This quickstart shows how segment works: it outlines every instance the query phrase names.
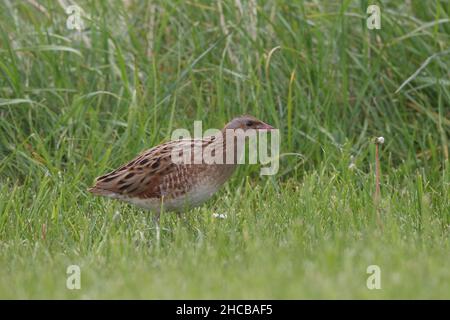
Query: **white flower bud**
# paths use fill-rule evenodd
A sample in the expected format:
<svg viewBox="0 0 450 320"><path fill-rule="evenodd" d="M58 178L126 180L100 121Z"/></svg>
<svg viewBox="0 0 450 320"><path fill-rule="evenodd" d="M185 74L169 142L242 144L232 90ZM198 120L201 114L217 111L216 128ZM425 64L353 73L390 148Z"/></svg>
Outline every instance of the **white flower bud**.
<svg viewBox="0 0 450 320"><path fill-rule="evenodd" d="M384 137L380 136L381 137L377 137L375 141L376 144L383 144L384 142Z"/></svg>
<svg viewBox="0 0 450 320"><path fill-rule="evenodd" d="M228 217L226 216L228 215L224 214L213 213L213 216L214 218L225 219Z"/></svg>

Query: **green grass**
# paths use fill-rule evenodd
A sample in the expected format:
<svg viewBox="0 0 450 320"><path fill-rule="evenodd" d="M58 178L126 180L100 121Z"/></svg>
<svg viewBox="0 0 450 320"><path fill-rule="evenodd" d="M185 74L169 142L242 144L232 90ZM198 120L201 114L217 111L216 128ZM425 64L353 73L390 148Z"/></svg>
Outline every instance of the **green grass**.
<svg viewBox="0 0 450 320"><path fill-rule="evenodd" d="M58 1L17 1L1 0L0 9L0 298L450 298L450 180L449 159L450 107L449 67L450 1L381 1L382 30L367 30L365 17L368 1L258 1L255 12L250 1L156 1L153 5L127 1L77 1L88 15L83 33L66 29L66 14ZM282 137L280 170L276 176L260 177L258 165L242 166L223 190L204 206L187 212L184 220L168 214L163 216L160 244L156 240L151 214L115 201L91 196L86 190L95 177L129 160L142 150L169 139L174 128L193 129L193 120L203 120L203 126L219 128L235 115L250 113L279 128ZM384 136L386 141L381 150L381 199L377 206L374 202L374 136ZM66 289L66 268L73 263L81 267L81 290ZM367 266L378 265L381 269L381 290L367 290ZM211 217L214 212L228 214L224 220Z"/></svg>

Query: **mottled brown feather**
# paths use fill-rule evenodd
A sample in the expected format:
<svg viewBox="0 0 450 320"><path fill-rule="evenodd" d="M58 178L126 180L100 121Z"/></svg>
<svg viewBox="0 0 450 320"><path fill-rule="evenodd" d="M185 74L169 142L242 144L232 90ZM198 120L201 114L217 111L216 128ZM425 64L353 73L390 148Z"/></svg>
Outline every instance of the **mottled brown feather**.
<svg viewBox="0 0 450 320"><path fill-rule="evenodd" d="M183 194L189 191L196 182L195 176L200 172L208 168L206 164L174 164L171 159L173 148L189 145L192 149L192 158L193 160L195 145L201 145L205 146L215 141L215 137L211 136L204 139L187 139L168 142L145 151L134 159L115 170L96 179L94 187L90 188L89 191L95 194L104 195L111 193L124 196L132 197L136 197L144 199L148 198L175 197Z"/></svg>

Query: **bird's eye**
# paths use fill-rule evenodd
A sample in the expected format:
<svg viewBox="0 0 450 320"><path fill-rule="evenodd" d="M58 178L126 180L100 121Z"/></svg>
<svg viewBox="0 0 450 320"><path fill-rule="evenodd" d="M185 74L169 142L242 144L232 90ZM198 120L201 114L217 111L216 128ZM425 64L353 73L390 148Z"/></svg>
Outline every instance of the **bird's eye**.
<svg viewBox="0 0 450 320"><path fill-rule="evenodd" d="M254 121L253 121L250 120L246 122L246 126L249 127L253 126L254 125Z"/></svg>

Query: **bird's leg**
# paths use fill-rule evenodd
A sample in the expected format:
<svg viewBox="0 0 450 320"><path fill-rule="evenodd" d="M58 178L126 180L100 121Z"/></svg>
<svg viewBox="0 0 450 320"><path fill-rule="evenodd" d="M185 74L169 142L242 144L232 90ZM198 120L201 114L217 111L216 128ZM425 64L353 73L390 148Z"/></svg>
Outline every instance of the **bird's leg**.
<svg viewBox="0 0 450 320"><path fill-rule="evenodd" d="M155 225L156 235L157 246L159 247L160 241L160 212L158 212L154 215L153 220Z"/></svg>
<svg viewBox="0 0 450 320"><path fill-rule="evenodd" d="M164 195L161 199L161 203L160 210L158 210L154 217L154 221L155 225L156 233L157 246L159 249L160 243L160 216L163 211L164 199Z"/></svg>

